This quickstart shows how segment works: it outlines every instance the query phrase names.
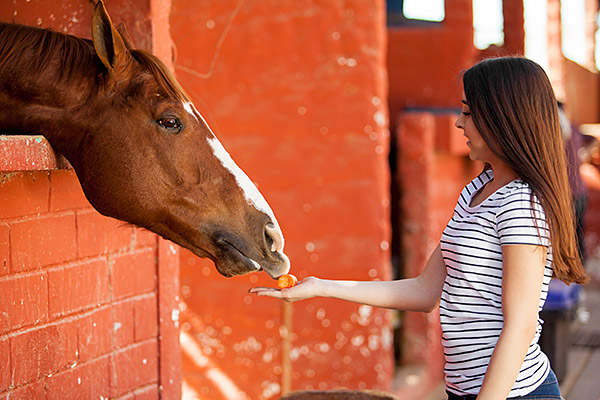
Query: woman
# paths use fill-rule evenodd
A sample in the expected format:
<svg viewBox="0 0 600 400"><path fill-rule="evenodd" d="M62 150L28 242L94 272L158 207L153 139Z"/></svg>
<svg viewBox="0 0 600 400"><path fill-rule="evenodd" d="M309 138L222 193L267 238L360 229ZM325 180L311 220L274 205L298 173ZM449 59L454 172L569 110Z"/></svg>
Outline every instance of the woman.
<svg viewBox="0 0 600 400"><path fill-rule="evenodd" d="M555 96L547 76L539 65L525 58L507 57L482 61L465 72L463 78L462 112L454 124L466 135L471 159L484 162L484 171L462 190L453 214L424 270L417 278L384 282L359 282L326 280L310 277L291 289L252 288L252 293L293 301L317 296L332 297L379 307L429 312L439 305L445 359L446 390L450 399L556 398L560 399L558 384L547 359L537 343L541 330L538 314L545 302L549 281L553 275L566 282L586 283L587 278L578 255L567 174Z"/></svg>

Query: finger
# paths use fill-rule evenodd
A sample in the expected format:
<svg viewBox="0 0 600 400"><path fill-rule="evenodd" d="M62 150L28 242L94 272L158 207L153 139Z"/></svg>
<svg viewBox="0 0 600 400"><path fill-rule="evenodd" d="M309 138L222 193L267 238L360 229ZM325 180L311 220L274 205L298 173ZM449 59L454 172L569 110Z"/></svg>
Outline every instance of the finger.
<svg viewBox="0 0 600 400"><path fill-rule="evenodd" d="M272 290L274 291L265 291L257 292L256 295L259 296L270 297L278 299L283 299L283 297L280 291Z"/></svg>
<svg viewBox="0 0 600 400"><path fill-rule="evenodd" d="M253 288L248 291L252 294L255 294L259 296L268 296L277 298L281 298L281 292L279 289L260 287L256 287L258 288Z"/></svg>
<svg viewBox="0 0 600 400"><path fill-rule="evenodd" d="M253 287L249 289L249 293L255 293L263 291L274 290L279 290L277 289L276 289L268 287Z"/></svg>

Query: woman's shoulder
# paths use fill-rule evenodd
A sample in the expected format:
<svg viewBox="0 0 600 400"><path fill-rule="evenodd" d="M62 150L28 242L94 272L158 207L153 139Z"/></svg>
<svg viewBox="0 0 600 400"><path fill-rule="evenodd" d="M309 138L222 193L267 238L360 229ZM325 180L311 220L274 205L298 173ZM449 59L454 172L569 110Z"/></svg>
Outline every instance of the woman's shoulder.
<svg viewBox="0 0 600 400"><path fill-rule="evenodd" d="M497 191L497 197L503 204L509 202L522 201L526 201L527 203L531 203L533 191L530 185L519 177L507 184ZM539 203L536 196L533 195L534 202Z"/></svg>
<svg viewBox="0 0 600 400"><path fill-rule="evenodd" d="M496 204L499 210L498 212L498 216L506 213L510 214L519 213L526 213L531 215L532 211L537 218L544 216L544 210L538 198L534 193L530 185L526 182L519 178L510 182L502 188L496 193Z"/></svg>
<svg viewBox="0 0 600 400"><path fill-rule="evenodd" d="M497 228L501 238L500 240L502 245L509 244L527 244L549 246L549 232L545 213L541 204L535 195L530 185L521 179L517 179L507 184L497 198L497 207L495 216L496 220Z"/></svg>

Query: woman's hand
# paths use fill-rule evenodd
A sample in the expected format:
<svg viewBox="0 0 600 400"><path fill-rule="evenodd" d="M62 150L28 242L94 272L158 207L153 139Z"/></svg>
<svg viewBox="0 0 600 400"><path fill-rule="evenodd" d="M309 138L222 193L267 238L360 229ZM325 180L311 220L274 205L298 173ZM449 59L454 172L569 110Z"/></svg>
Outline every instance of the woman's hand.
<svg viewBox="0 0 600 400"><path fill-rule="evenodd" d="M291 288L283 289L264 287L255 287L250 289L249 293L257 294L259 296L266 296L281 299L288 302L293 302L323 295L322 290L324 285L324 281L315 277L307 277Z"/></svg>

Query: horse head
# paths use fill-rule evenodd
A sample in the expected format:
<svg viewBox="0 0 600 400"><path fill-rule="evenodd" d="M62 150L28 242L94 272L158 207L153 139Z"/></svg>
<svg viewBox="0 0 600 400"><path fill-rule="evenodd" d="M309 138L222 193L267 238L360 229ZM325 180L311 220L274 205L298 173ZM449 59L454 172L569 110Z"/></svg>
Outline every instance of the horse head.
<svg viewBox="0 0 600 400"><path fill-rule="evenodd" d="M41 133L71 162L89 202L101 213L146 228L190 250L199 256L211 258L221 274L228 277L264 269L273 279L289 271L289 261L284 252L284 239L278 223L269 206L255 186L233 161L166 66L155 56L134 48L124 30L115 28L101 0L95 7L92 22L92 42L87 45L91 61L67 83L53 84L51 105L41 104L43 96L36 94L36 109L23 112L25 120L34 121L28 126L13 127L18 131ZM37 82L29 87L43 88L43 75L52 80L51 71L65 61L50 62L44 74L37 74ZM11 108L16 109L16 100L12 99Z"/></svg>

